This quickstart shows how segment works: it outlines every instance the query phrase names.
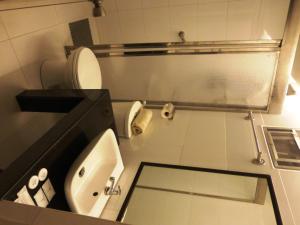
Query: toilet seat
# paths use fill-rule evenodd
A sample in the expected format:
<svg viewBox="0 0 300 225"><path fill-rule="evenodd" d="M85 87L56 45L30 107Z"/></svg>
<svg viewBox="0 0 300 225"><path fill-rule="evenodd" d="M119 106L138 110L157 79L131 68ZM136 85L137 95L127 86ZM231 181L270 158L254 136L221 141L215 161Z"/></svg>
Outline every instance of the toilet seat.
<svg viewBox="0 0 300 225"><path fill-rule="evenodd" d="M101 89L102 87L101 70L97 59L93 52L89 48L81 47L72 52L73 53L69 56L66 71L66 83L72 87L70 88L81 89Z"/></svg>

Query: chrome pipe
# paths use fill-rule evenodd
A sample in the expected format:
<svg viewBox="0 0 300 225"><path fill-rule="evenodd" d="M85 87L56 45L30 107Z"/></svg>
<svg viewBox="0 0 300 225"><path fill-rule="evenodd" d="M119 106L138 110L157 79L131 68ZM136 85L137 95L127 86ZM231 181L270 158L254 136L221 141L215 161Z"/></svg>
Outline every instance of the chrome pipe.
<svg viewBox="0 0 300 225"><path fill-rule="evenodd" d="M260 148L260 146L258 142L257 133L255 129L254 122L253 112L251 111L249 111L248 116L244 119L250 120L251 125L255 141L257 152L257 158L256 158L251 161L255 164L260 165L265 165L265 161L262 156L263 154L263 153Z"/></svg>

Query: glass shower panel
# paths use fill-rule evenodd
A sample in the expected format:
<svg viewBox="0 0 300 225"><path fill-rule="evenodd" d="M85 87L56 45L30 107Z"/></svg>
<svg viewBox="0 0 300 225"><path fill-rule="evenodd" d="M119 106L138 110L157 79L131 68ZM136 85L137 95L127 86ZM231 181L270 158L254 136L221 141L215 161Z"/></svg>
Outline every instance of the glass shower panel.
<svg viewBox="0 0 300 225"><path fill-rule="evenodd" d="M118 221L134 225L194 225L198 224L223 225L246 225L250 224L271 225L282 224L279 213L275 205L276 199L272 190L270 177L265 175L247 174L239 172L233 172L200 168L189 168L182 166L167 165L150 163L142 163L137 176L128 194L118 217Z"/></svg>
<svg viewBox="0 0 300 225"><path fill-rule="evenodd" d="M156 102L168 102L185 103L200 106L221 106L252 107L264 109L268 106L278 58L278 52L263 52L259 53L237 53L215 54L187 55L150 56L136 57L117 57L99 58L102 72L104 88L109 88L113 99L122 100L146 100Z"/></svg>

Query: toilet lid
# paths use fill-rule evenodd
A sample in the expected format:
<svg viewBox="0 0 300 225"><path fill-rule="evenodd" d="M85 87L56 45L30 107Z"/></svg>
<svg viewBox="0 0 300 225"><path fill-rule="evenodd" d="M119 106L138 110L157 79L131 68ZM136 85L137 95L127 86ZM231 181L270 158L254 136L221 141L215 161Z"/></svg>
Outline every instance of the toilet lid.
<svg viewBox="0 0 300 225"><path fill-rule="evenodd" d="M100 67L97 59L93 52L88 48L82 47L77 50L77 51L74 56L73 67L74 80L77 87L81 89L101 89L102 87L102 80Z"/></svg>

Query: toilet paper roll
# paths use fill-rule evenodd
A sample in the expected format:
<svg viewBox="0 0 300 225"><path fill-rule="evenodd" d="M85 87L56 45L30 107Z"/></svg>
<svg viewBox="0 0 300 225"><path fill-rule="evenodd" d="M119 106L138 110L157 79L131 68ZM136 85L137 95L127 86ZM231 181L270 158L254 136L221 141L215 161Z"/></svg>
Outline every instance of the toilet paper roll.
<svg viewBox="0 0 300 225"><path fill-rule="evenodd" d="M169 104L165 104L161 112L161 117L167 119L173 119L174 115L175 109L174 105L171 103L167 103Z"/></svg>
<svg viewBox="0 0 300 225"><path fill-rule="evenodd" d="M142 106L141 102L137 101L133 102L112 102L113 111L114 113L115 121L119 136L122 137L130 138L132 136L131 125L138 112L141 110Z"/></svg>
<svg viewBox="0 0 300 225"><path fill-rule="evenodd" d="M144 133L152 118L152 111L148 109L144 109L144 107L138 114L136 118L134 120L132 124L132 131L134 135L138 135Z"/></svg>

